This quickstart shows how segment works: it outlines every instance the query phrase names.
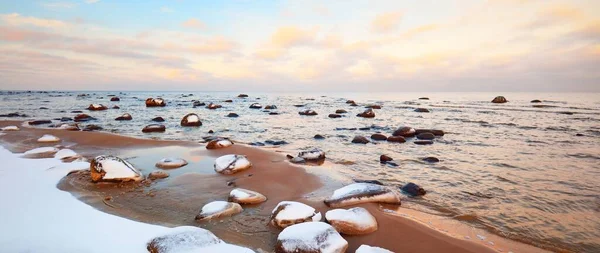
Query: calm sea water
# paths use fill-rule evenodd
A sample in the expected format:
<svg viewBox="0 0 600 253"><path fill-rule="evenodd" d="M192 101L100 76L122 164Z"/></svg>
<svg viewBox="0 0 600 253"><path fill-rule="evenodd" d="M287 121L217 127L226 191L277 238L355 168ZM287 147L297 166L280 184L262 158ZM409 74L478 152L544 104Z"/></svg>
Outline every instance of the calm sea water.
<svg viewBox="0 0 600 253"><path fill-rule="evenodd" d="M210 128L216 135L227 136L242 142L263 142L267 140L283 140L289 143L280 148L293 152L312 147L318 147L326 151L329 160L354 177L377 179L389 185L400 186L408 182L418 183L428 191L427 196L407 200L407 205L424 211L455 218L506 237L557 251L600 252L600 94L594 93L325 93L249 93L250 97L245 99L236 98L239 93L221 92L86 92L89 97L76 97L83 92L64 92L34 93L0 91L0 114L15 112L27 114L26 119L50 119L75 116L74 110L80 110L98 119L85 124L101 125L106 131L138 137L166 139L201 140ZM349 143L355 135L369 136L377 131L389 135L398 127L404 125L420 128L444 129L446 135L436 139L434 145L420 146L409 141L402 144L382 142L364 145ZM165 117L166 133L144 134L140 130L156 116ZM178 125L181 117L190 112L199 114L204 125L199 128L183 128ZM382 105L373 119L355 117L368 104ZM262 110L248 109L255 101L264 105L277 105L280 115L270 115ZM146 108L144 102L147 97L163 97L169 105L161 108ZM100 103L108 106L119 105L121 109L93 112L85 110L90 103ZM202 107L192 108L192 100L222 104L223 108L211 111ZM382 153L393 157L400 166L392 167L380 164L378 158ZM338 108L350 112L340 119L327 118ZM311 117L298 115L298 110L313 109L320 115ZM503 95L511 102L504 104L489 103L497 95ZM113 119L123 113L130 113L134 120L120 122ZM421 157L436 156L441 162L433 164L422 162ZM536 108L529 102L539 98L548 107ZM351 98L362 106L352 107L344 102ZM431 113L416 113L414 108L428 108ZM118 96L121 102L109 102L111 94ZM224 117L230 112L239 113L239 118ZM325 140L312 139L315 134L325 135ZM417 100L424 96L431 100Z"/></svg>

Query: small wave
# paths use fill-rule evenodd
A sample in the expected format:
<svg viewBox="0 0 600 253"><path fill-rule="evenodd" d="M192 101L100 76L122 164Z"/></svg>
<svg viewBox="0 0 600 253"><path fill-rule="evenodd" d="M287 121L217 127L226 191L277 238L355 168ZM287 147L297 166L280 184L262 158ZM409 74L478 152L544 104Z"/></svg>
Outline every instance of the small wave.
<svg viewBox="0 0 600 253"><path fill-rule="evenodd" d="M552 126L550 127L546 127L545 130L556 131L568 132L572 132L577 131L577 130L564 126Z"/></svg>
<svg viewBox="0 0 600 253"><path fill-rule="evenodd" d="M474 193L466 191L460 191L462 192L469 195L481 198L490 199L494 198L495 197L491 194L487 194L479 192L474 192Z"/></svg>
<svg viewBox="0 0 600 253"><path fill-rule="evenodd" d="M512 126L517 126L517 124L513 123L494 123L497 125Z"/></svg>
<svg viewBox="0 0 600 253"><path fill-rule="evenodd" d="M537 127L529 126L519 126L516 128L527 130L532 130L537 129Z"/></svg>
<svg viewBox="0 0 600 253"><path fill-rule="evenodd" d="M524 170L523 168L513 165L505 163L493 163L492 165L500 167L507 168L517 169Z"/></svg>
<svg viewBox="0 0 600 253"><path fill-rule="evenodd" d="M585 159L593 159L600 160L600 156L596 155L581 153L577 153L573 154L567 154L567 157L571 157Z"/></svg>
<svg viewBox="0 0 600 253"><path fill-rule="evenodd" d="M497 177L498 181L505 182L517 185L517 183L513 181L506 178L500 176L496 176L496 179Z"/></svg>

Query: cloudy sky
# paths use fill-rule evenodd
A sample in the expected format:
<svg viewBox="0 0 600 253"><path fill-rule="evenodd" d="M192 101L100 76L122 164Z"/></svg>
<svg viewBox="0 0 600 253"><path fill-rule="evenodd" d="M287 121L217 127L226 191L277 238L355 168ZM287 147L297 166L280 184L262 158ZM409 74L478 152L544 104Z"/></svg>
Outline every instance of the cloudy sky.
<svg viewBox="0 0 600 253"><path fill-rule="evenodd" d="M274 1L216 1L170 0L156 1L62 0L0 1L0 89L127 90L200 90L323 91L600 91L600 0L491 0L485 1L465 0L317 1L308 0Z"/></svg>

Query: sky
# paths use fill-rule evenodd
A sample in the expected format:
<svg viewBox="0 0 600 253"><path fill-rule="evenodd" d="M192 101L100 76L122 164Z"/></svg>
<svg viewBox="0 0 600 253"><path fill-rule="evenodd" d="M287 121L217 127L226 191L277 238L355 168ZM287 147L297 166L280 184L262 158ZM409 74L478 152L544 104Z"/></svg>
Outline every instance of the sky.
<svg viewBox="0 0 600 253"><path fill-rule="evenodd" d="M334 1L302 0L277 1L133 0L129 1L109 0L43 0L25 1L2 0L0 4L0 90L135 90L244 91L354 91L381 92L442 91L600 91L600 0L468 0L420 1L408 0Z"/></svg>

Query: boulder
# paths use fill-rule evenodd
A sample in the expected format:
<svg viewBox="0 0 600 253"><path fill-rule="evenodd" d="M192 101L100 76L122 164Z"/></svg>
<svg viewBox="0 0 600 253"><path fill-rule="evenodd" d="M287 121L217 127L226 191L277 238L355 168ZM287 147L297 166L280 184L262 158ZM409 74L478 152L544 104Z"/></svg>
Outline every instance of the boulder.
<svg viewBox="0 0 600 253"><path fill-rule="evenodd" d="M339 109L334 112L337 114L342 114L347 113L347 111L342 109Z"/></svg>
<svg viewBox="0 0 600 253"><path fill-rule="evenodd" d="M169 175L168 173L163 171L157 170L158 171L154 171L150 173L149 172L148 179L154 180L157 179L163 179L169 177Z"/></svg>
<svg viewBox="0 0 600 253"><path fill-rule="evenodd" d="M235 203L223 201L213 201L203 206L199 214L195 218L196 221L202 221L214 219L224 217L228 217L242 212L243 210L239 203Z"/></svg>
<svg viewBox="0 0 600 253"><path fill-rule="evenodd" d="M347 99L346 104L356 104L354 100L348 100Z"/></svg>
<svg viewBox="0 0 600 253"><path fill-rule="evenodd" d="M240 116L236 113L228 113L230 114L226 115L226 117L231 117L229 118L234 117L236 118Z"/></svg>
<svg viewBox="0 0 600 253"><path fill-rule="evenodd" d="M275 112L269 112L269 115L278 115L281 113Z"/></svg>
<svg viewBox="0 0 600 253"><path fill-rule="evenodd" d="M270 223L275 226L281 228L285 228L292 225L305 222L316 222L320 221L322 217L320 212L317 211L312 207L302 203L293 201L281 201L273 210L270 219Z"/></svg>
<svg viewBox="0 0 600 253"><path fill-rule="evenodd" d="M20 129L19 127L15 126L7 126L0 129L3 131L19 131Z"/></svg>
<svg viewBox="0 0 600 253"><path fill-rule="evenodd" d="M430 111L428 109L424 108L417 108L413 111L421 113L429 113Z"/></svg>
<svg viewBox="0 0 600 253"><path fill-rule="evenodd" d="M356 115L359 117L369 118L373 118L375 117L375 113L374 113L373 109L369 109L371 108L368 109L363 112L359 114Z"/></svg>
<svg viewBox="0 0 600 253"><path fill-rule="evenodd" d="M416 135L423 133L431 133L435 135L436 136L444 136L445 132L441 130L431 129L416 129L415 132Z"/></svg>
<svg viewBox="0 0 600 253"><path fill-rule="evenodd" d="M314 149L306 151L303 151L298 154L298 157L300 157L306 160L310 161L321 160L326 158L325 154L326 153L319 149L315 148Z"/></svg>
<svg viewBox="0 0 600 253"><path fill-rule="evenodd" d="M306 160L304 158L300 157L293 157L295 158L291 158L290 161L291 163L298 164L302 164L306 163Z"/></svg>
<svg viewBox="0 0 600 253"><path fill-rule="evenodd" d="M316 139L320 139L318 140L325 139L325 138L323 135L317 134L312 138Z"/></svg>
<svg viewBox="0 0 600 253"><path fill-rule="evenodd" d="M71 149L60 149L54 156L54 158L60 159L64 161L68 160L72 160L82 157Z"/></svg>
<svg viewBox="0 0 600 253"><path fill-rule="evenodd" d="M415 144L420 145L429 145L433 144L433 141L431 140L418 140L414 141Z"/></svg>
<svg viewBox="0 0 600 253"><path fill-rule="evenodd" d="M146 108L147 107L162 107L166 106L166 103L164 99L160 98L147 98L145 101Z"/></svg>
<svg viewBox="0 0 600 253"><path fill-rule="evenodd" d="M231 140L222 138L220 138L211 141L207 143L206 148L207 149L218 149L228 147L233 145L233 143Z"/></svg>
<svg viewBox="0 0 600 253"><path fill-rule="evenodd" d="M228 201L231 202L238 203L243 205L247 205L258 204L266 201L267 199L264 195L257 192L245 189L240 188L236 188L231 191L229 195Z"/></svg>
<svg viewBox="0 0 600 253"><path fill-rule="evenodd" d="M101 104L90 104L87 109L91 111L101 111L109 109L105 106Z"/></svg>
<svg viewBox="0 0 600 253"><path fill-rule="evenodd" d="M216 252L239 253L255 253L252 250L238 246L226 243L217 237L210 231L198 227L186 226L185 226L168 229L168 233L152 239L147 245L147 250L151 253L172 253L195 252Z"/></svg>
<svg viewBox="0 0 600 253"><path fill-rule="evenodd" d="M198 115L194 113L189 113L183 117L180 123L181 126L186 127L195 127L202 126L202 123Z"/></svg>
<svg viewBox="0 0 600 253"><path fill-rule="evenodd" d="M406 193L412 196L421 196L426 194L426 192L424 189L417 185L411 182L401 187L401 190Z"/></svg>
<svg viewBox="0 0 600 253"><path fill-rule="evenodd" d="M93 182L106 181L141 181L143 178L143 174L127 161L115 156L106 155L102 155L94 158L90 163L90 168L91 178Z"/></svg>
<svg viewBox="0 0 600 253"><path fill-rule="evenodd" d="M403 126L394 131L392 135L395 136L410 137L414 137L416 133L416 130L413 128L405 126Z"/></svg>
<svg viewBox="0 0 600 253"><path fill-rule="evenodd" d="M355 106L359 106L355 103L351 103L350 106L357 107Z"/></svg>
<svg viewBox="0 0 600 253"><path fill-rule="evenodd" d="M271 110L278 109L276 105L268 105L264 107L264 109L269 110Z"/></svg>
<svg viewBox="0 0 600 253"><path fill-rule="evenodd" d="M193 103L193 107L196 108L196 107L205 106L206 104L206 103L199 101L194 101Z"/></svg>
<svg viewBox="0 0 600 253"><path fill-rule="evenodd" d="M331 118L341 118L342 116L343 115L335 114L329 114L328 117Z"/></svg>
<svg viewBox="0 0 600 253"><path fill-rule="evenodd" d="M389 251L389 250L378 247L375 247L363 244L354 252L357 253L394 253L393 251Z"/></svg>
<svg viewBox="0 0 600 253"><path fill-rule="evenodd" d="M294 106L294 107L298 107L298 108L306 106L303 104L297 104L295 105Z"/></svg>
<svg viewBox="0 0 600 253"><path fill-rule="evenodd" d="M255 103L251 104L249 108L252 109L261 109L262 107L262 105L258 103Z"/></svg>
<svg viewBox="0 0 600 253"><path fill-rule="evenodd" d="M387 140L388 137L384 135L379 133L374 133L376 134L371 135L371 139L379 141L382 141Z"/></svg>
<svg viewBox="0 0 600 253"><path fill-rule="evenodd" d="M310 116L314 116L319 114L316 111L312 110L303 110L305 111L300 111L299 114L301 115Z"/></svg>
<svg viewBox="0 0 600 253"><path fill-rule="evenodd" d="M417 135L416 136L417 139L424 140L431 140L435 139L435 135L434 134L429 132L424 132L426 133L421 133Z"/></svg>
<svg viewBox="0 0 600 253"><path fill-rule="evenodd" d="M103 128L97 125L91 124L87 125L81 130L84 131L94 131L103 130Z"/></svg>
<svg viewBox="0 0 600 253"><path fill-rule="evenodd" d="M249 96L246 94L240 94L236 97L241 98L246 98Z"/></svg>
<svg viewBox="0 0 600 253"><path fill-rule="evenodd" d="M187 165L188 163L187 161L181 158L163 158L154 165L157 167L163 169L170 169L179 168Z"/></svg>
<svg viewBox="0 0 600 253"><path fill-rule="evenodd" d="M490 102L495 103L504 103L508 102L505 97L501 96L498 96L496 97Z"/></svg>
<svg viewBox="0 0 600 253"><path fill-rule="evenodd" d="M380 105L368 105L366 106L365 107L365 108L376 109L380 109L383 107Z"/></svg>
<svg viewBox="0 0 600 253"><path fill-rule="evenodd" d="M380 157L380 161L381 163L385 163L393 160L394 159L386 155L381 155Z"/></svg>
<svg viewBox="0 0 600 253"><path fill-rule="evenodd" d="M289 144L287 141L279 140L278 141L272 140L266 140L265 143L268 144L276 146L284 145Z"/></svg>
<svg viewBox="0 0 600 253"><path fill-rule="evenodd" d="M86 122L90 120L92 120L96 119L87 114L79 114L75 116L74 119L75 122Z"/></svg>
<svg viewBox="0 0 600 253"><path fill-rule="evenodd" d="M430 163L436 163L440 161L438 158L434 157L426 157L421 159L424 161Z"/></svg>
<svg viewBox="0 0 600 253"><path fill-rule="evenodd" d="M23 153L23 157L26 158L49 158L51 157L59 151L59 149L55 147L39 147L41 148L37 148L30 150L29 150Z"/></svg>
<svg viewBox="0 0 600 253"><path fill-rule="evenodd" d="M146 126L142 129L143 134L144 133L162 132L164 132L166 131L166 127L164 125L158 124L151 124Z"/></svg>
<svg viewBox="0 0 600 253"><path fill-rule="evenodd" d="M132 116L128 113L126 113L116 118L115 119L115 120L120 121L127 121L132 120Z"/></svg>
<svg viewBox="0 0 600 253"><path fill-rule="evenodd" d="M230 99L226 100L225 100L222 102L231 103L234 101Z"/></svg>
<svg viewBox="0 0 600 253"><path fill-rule="evenodd" d="M33 126L36 125L49 124L52 122L49 120L32 120L34 121L29 121L28 124Z"/></svg>
<svg viewBox="0 0 600 253"><path fill-rule="evenodd" d="M405 143L406 141L404 137L400 136L389 136L387 139L388 142L397 143Z"/></svg>
<svg viewBox="0 0 600 253"><path fill-rule="evenodd" d="M215 132L213 130L209 130L208 132L209 134L213 134Z"/></svg>
<svg viewBox="0 0 600 253"><path fill-rule="evenodd" d="M215 160L214 168L216 172L227 175L231 174L248 169L253 165L251 163L245 156L241 155L230 154L226 155L220 157Z"/></svg>
<svg viewBox="0 0 600 253"><path fill-rule="evenodd" d="M420 97L419 100L429 100L429 98L427 97Z"/></svg>
<svg viewBox="0 0 600 253"><path fill-rule="evenodd" d="M349 243L329 224L322 222L309 222L294 225L286 228L278 235L275 250L276 253L345 253Z"/></svg>
<svg viewBox="0 0 600 253"><path fill-rule="evenodd" d="M348 209L336 209L330 210L326 212L325 217L328 223L336 229L339 233L349 235L361 235L368 234L374 232L378 229L378 225L376 220L374 216L366 209L361 207L356 207Z"/></svg>
<svg viewBox="0 0 600 253"><path fill-rule="evenodd" d="M0 117L11 117L9 118L16 117L29 117L25 114L22 114L18 113L14 112L16 113L0 114Z"/></svg>
<svg viewBox="0 0 600 253"><path fill-rule="evenodd" d="M120 101L120 98L118 97L113 97L109 100L113 102Z"/></svg>
<svg viewBox="0 0 600 253"><path fill-rule="evenodd" d="M157 122L164 122L165 120L164 118L160 117L156 117L154 118L150 121Z"/></svg>
<svg viewBox="0 0 600 253"><path fill-rule="evenodd" d="M213 110L215 109L222 108L222 106L217 104L211 103L207 105L206 108L209 109Z"/></svg>
<svg viewBox="0 0 600 253"><path fill-rule="evenodd" d="M340 207L370 202L394 204L401 205L400 195L386 187L377 184L361 183L354 183L334 191L331 197L324 200L325 204L330 207Z"/></svg>
<svg viewBox="0 0 600 253"><path fill-rule="evenodd" d="M540 103L543 101L539 100L535 99L536 100L532 100L531 103Z"/></svg>
<svg viewBox="0 0 600 253"><path fill-rule="evenodd" d="M59 142L60 140L61 139L57 137L49 134L45 134L36 141L43 143L55 142Z"/></svg>
<svg viewBox="0 0 600 253"><path fill-rule="evenodd" d="M352 143L365 144L369 143L370 142L366 137L362 136L355 136L352 141Z"/></svg>

